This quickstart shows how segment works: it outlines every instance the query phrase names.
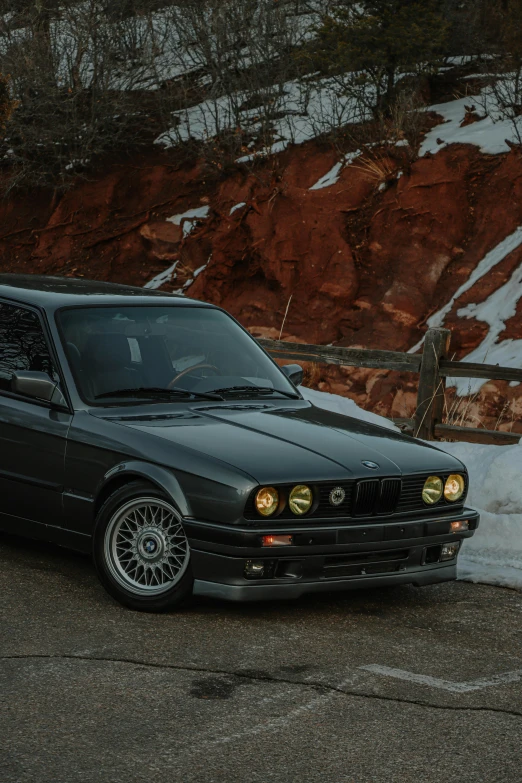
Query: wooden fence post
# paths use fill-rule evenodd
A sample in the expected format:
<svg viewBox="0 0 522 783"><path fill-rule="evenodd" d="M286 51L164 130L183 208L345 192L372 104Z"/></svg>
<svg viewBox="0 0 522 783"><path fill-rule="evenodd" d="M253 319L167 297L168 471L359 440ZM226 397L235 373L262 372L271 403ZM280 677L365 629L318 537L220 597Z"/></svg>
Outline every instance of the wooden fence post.
<svg viewBox="0 0 522 783"><path fill-rule="evenodd" d="M425 440L435 440L435 425L442 423L444 407L445 383L445 378L439 374L439 361L446 358L451 338L451 331L447 329L435 328L428 330L425 337L423 354L421 363L416 412L414 418L415 424L414 435Z"/></svg>

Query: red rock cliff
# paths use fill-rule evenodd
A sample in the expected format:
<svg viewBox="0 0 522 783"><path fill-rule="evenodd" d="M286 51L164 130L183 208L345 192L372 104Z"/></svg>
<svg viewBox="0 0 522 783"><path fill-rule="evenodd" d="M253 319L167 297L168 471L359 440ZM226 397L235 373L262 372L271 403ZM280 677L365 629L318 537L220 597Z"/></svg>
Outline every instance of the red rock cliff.
<svg viewBox="0 0 522 783"><path fill-rule="evenodd" d="M161 158L139 161L139 166L117 165L92 181L82 182L61 197L40 193L19 195L1 204L0 270L90 277L141 285L177 262L175 273L166 290L184 289L189 296L206 299L227 308L257 336L278 337L284 320L283 337L290 340L406 350L420 340L427 317L446 303L487 253L522 223L522 159L516 152L495 156L481 155L474 147L454 145L405 168L397 157L380 157L376 169L360 158L343 169L336 184L318 190L309 189L338 161L335 152L312 143L284 152L279 159L247 171L238 167L216 179L201 165L174 167ZM326 390L347 393L366 406L386 414L411 415L415 402L415 379L384 372L318 367L308 368L310 382ZM477 414L489 427L508 403L511 427L522 411L518 391L505 384L489 384L465 414L469 424ZM513 252L458 300L459 307L483 300L504 283L522 259L522 248ZM445 322L454 330L452 348L459 359L479 343L487 329L486 323L457 317L455 308ZM170 216L208 205L208 217L187 229L167 221ZM522 337L522 311L506 323L506 337ZM504 429L508 421L496 421Z"/></svg>

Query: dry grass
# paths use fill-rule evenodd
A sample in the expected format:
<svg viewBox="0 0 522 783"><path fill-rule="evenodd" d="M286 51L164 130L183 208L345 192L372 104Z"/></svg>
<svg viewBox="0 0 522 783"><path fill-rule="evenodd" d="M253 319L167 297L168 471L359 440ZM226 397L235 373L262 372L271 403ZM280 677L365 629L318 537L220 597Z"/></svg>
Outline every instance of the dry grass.
<svg viewBox="0 0 522 783"><path fill-rule="evenodd" d="M472 393L472 379L468 383L467 394L460 396L448 390L444 389L443 423L454 426L491 430L491 424L485 422L483 417L476 415L476 406L481 400L481 390ZM514 400L505 400L502 408L496 419L493 430L497 431L505 422L509 420L509 427L503 431L512 432L515 420ZM443 381L441 380L427 407L422 421L416 429L413 435L417 436L419 429L430 410L436 396L441 393ZM414 419L418 410L418 405L413 414Z"/></svg>
<svg viewBox="0 0 522 783"><path fill-rule="evenodd" d="M387 157L377 154L370 156L364 157L359 161L358 165L352 165L352 168L360 169L370 177L376 183L382 183L387 181L391 177L395 175L396 165Z"/></svg>
<svg viewBox="0 0 522 783"><path fill-rule="evenodd" d="M470 409L479 397L480 391L472 393L472 382L469 381L467 395L460 397L455 394L452 399L448 402L448 393L446 392L444 400L444 419L446 424L457 426L465 426L470 423L477 427L485 427L483 420L470 413Z"/></svg>
<svg viewBox="0 0 522 783"><path fill-rule="evenodd" d="M283 331L287 317L291 302L293 295L294 294L291 294L288 300L285 312L280 331L278 340L279 339L280 341L282 338Z"/></svg>
<svg viewBox="0 0 522 783"><path fill-rule="evenodd" d="M317 362L302 362L304 373L304 379L302 385L312 388L316 388L322 377L322 373L321 368Z"/></svg>
<svg viewBox="0 0 522 783"><path fill-rule="evenodd" d="M491 429L491 424L485 423L484 418L480 416L475 415L472 411L475 404L481 401L481 394L480 390L474 393L471 392L471 381L468 385L468 394L458 397L455 393L450 401L449 394L445 394L444 423L461 427L469 426L486 429ZM515 420L514 404L515 400L505 400L502 408L496 419L493 430L499 430L502 424L509 420L509 428L504 431L512 432Z"/></svg>

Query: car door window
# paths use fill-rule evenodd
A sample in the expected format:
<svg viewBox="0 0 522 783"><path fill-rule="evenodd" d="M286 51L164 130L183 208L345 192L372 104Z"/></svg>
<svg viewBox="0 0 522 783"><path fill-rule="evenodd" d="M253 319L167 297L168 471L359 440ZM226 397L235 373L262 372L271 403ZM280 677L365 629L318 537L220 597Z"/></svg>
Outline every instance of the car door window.
<svg viewBox="0 0 522 783"><path fill-rule="evenodd" d="M13 371L36 371L45 372L58 383L59 377L54 366L41 323L36 313L25 308L6 304L0 302L0 391L10 391Z"/></svg>

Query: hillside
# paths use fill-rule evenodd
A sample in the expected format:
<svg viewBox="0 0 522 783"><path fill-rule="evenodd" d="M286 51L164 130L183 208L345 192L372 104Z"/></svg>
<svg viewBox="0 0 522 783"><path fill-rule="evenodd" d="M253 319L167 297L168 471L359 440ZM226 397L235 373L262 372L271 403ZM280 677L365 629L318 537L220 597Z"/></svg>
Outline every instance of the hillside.
<svg viewBox="0 0 522 783"><path fill-rule="evenodd" d="M120 0L109 10L96 1L31 4L8 4L0 23L0 166L1 270L89 277L162 288L217 303L232 312L254 335L325 344L419 350L426 326L446 325L453 330L452 350L458 359L522 366L521 260L522 44L516 23L522 11L520 0L504 3L396 0L392 3L315 0L167 2ZM383 371L307 366L308 385L349 396L362 406L387 416L411 416L416 403L416 379ZM520 387L504 383L470 384L463 380L448 393L448 422L522 431Z"/></svg>

